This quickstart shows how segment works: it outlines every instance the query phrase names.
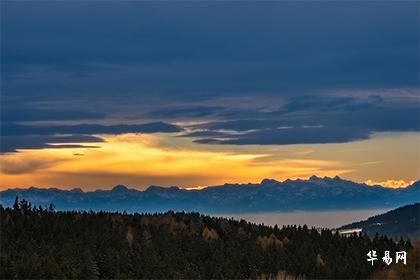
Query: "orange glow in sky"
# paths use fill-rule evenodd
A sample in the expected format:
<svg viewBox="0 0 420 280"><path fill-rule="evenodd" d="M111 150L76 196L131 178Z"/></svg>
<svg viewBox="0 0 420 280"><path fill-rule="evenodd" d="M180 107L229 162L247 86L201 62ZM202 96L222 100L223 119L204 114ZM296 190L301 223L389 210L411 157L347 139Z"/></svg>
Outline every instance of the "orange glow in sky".
<svg viewBox="0 0 420 280"><path fill-rule="evenodd" d="M239 183L258 182L265 178L281 180L289 178L306 178L312 175L331 177L337 175L356 181L372 184L382 182L389 187L401 187L418 178L419 155L413 152L418 146L419 135L413 133L409 134L381 135L369 140L342 144L312 145L258 146L201 145L192 143L190 139L164 134L125 134L113 136L97 135L106 141L94 144L99 148L55 148L26 150L0 155L1 171L0 188L37 186L66 188L81 187L87 190L100 188L108 189L117 184L123 184L140 189L151 185L176 186L189 188L227 183Z"/></svg>

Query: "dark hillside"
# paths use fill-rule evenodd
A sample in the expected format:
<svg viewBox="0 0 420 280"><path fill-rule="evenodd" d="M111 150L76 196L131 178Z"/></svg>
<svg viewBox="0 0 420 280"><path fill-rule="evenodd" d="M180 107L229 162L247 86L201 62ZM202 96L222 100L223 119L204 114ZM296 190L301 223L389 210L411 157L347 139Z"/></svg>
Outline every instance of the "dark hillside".
<svg viewBox="0 0 420 280"><path fill-rule="evenodd" d="M408 205L395 209L383 214L371 217L366 220L343 226L342 229L349 228L362 228L365 233L373 237L377 233L384 235L391 236L398 239L400 236L409 237L416 240L420 239L420 203L416 203L414 204Z"/></svg>

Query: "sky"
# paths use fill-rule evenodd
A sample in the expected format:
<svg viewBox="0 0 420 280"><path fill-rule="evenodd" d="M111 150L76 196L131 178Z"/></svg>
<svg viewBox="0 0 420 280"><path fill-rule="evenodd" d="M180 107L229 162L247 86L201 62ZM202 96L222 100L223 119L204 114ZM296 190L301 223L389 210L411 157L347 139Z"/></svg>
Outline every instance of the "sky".
<svg viewBox="0 0 420 280"><path fill-rule="evenodd" d="M2 1L1 7L1 114L0 189L28 186L94 189L108 189L117 184L143 189L150 185L176 186L190 188L229 183L259 182L263 179L307 178L311 176L338 176L358 182L396 187L403 187L420 178L419 12L419 1L366 1L228 2L192 1L182 2L86 1Z"/></svg>

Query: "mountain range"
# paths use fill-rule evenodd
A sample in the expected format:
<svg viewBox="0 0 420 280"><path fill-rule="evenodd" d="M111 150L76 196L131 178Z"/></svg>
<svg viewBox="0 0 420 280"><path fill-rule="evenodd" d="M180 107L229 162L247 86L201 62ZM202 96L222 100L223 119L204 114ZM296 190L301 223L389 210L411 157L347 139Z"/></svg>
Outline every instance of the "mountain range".
<svg viewBox="0 0 420 280"><path fill-rule="evenodd" d="M34 205L45 205L54 204L57 210L76 210L144 212L161 212L169 210L180 211L196 211L204 213L232 213L310 210L364 209L383 208L394 208L402 205L420 202L420 180L405 188L395 189L378 186L372 186L343 179L337 176L333 178L312 176L307 180L286 180L282 182L271 179L264 179L258 184L227 184L199 189L189 190L176 187L167 187L151 186L143 191L128 188L122 185L116 186L110 190L83 191L82 189L63 190L56 188L19 188L9 189L0 192L0 203L5 206L11 206L17 196L30 202Z"/></svg>

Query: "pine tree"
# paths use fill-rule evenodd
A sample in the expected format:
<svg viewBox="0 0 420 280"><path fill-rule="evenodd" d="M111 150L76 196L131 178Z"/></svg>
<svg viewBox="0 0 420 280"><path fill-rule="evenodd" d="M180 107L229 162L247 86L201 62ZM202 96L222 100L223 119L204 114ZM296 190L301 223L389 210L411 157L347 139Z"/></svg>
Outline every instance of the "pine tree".
<svg viewBox="0 0 420 280"><path fill-rule="evenodd" d="M13 205L13 209L16 211L19 211L19 199L17 195L15 198L15 200Z"/></svg>

